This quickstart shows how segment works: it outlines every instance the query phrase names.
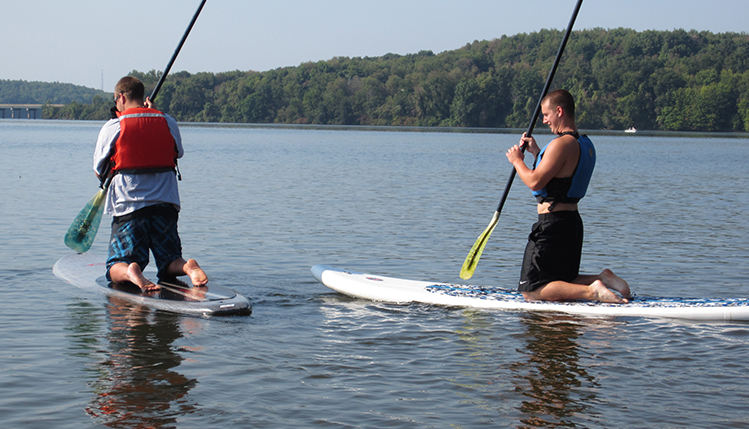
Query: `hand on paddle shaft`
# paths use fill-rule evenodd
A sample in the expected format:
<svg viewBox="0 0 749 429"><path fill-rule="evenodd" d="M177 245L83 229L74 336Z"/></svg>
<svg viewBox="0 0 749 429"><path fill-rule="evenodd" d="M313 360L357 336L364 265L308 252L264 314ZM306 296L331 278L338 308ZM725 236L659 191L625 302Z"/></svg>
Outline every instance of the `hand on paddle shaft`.
<svg viewBox="0 0 749 429"><path fill-rule="evenodd" d="M460 272L461 279L468 279L472 277L488 240L497 224L500 214L508 195L517 171L513 168L498 207L492 219L487 227L476 241L466 258ZM566 31L560 45L553 64L536 107L535 111L525 136L530 138L536 122L540 114L542 101L547 94L568 39L571 33L573 26L582 3L582 0L578 0L574 9ZM525 151L527 144L521 145L521 152Z"/></svg>
<svg viewBox="0 0 749 429"><path fill-rule="evenodd" d="M101 219L106 192L111 180L111 174L106 174L101 177L100 190L86 205L74 220L67 232L64 239L65 245L77 252L82 253L86 252L91 246L97 233ZM153 91L147 101L152 103L164 81L207 0L202 0L199 6L166 67ZM110 117L113 119L117 118L117 108L110 109ZM107 165L105 171L109 171L109 166Z"/></svg>

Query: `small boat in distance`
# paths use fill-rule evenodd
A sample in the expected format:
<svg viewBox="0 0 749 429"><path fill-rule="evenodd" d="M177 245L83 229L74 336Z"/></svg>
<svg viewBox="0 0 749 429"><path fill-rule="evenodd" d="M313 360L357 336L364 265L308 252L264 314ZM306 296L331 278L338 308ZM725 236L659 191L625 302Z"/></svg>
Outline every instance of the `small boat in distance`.
<svg viewBox="0 0 749 429"><path fill-rule="evenodd" d="M631 127L627 129L623 132L628 133L636 133L637 131L638 130L634 127Z"/></svg>

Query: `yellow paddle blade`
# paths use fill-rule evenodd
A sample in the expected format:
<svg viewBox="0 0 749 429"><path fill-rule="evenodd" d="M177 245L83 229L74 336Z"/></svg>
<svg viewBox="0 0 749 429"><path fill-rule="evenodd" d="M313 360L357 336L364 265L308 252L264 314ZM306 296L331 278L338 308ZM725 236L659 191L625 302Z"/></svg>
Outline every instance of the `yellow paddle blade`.
<svg viewBox="0 0 749 429"><path fill-rule="evenodd" d="M66 245L73 250L80 253L85 253L91 246L97 233L101 219L106 194L103 188L90 200L77 216L66 233L64 241Z"/></svg>
<svg viewBox="0 0 749 429"><path fill-rule="evenodd" d="M487 242L498 222L499 216L499 212L495 212L491 221L482 234L480 235L471 249L461 269L460 274L461 279L470 279L473 275Z"/></svg>

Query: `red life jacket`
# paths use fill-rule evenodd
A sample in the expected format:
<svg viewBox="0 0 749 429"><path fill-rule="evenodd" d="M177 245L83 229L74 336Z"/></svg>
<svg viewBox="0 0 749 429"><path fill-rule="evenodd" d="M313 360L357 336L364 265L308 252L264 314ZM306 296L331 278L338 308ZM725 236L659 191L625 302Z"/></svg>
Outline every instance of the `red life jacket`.
<svg viewBox="0 0 749 429"><path fill-rule="evenodd" d="M145 108L128 108L119 115L120 132L119 137L115 144L115 150L111 158L112 172L135 173L145 173L165 171L173 171L176 166L176 158L177 154L175 142L163 113L157 110L143 107Z"/></svg>

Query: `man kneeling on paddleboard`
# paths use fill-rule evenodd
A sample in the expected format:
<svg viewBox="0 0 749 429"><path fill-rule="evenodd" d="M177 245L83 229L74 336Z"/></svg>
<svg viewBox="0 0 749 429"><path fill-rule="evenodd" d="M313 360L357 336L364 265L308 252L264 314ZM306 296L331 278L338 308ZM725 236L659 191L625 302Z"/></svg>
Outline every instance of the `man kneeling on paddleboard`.
<svg viewBox="0 0 749 429"><path fill-rule="evenodd" d="M205 286L208 281L206 274L194 259L185 260L182 256L181 242L177 230L178 213L180 206L176 173L176 159L183 155L181 136L175 119L153 108L149 98L144 102L144 84L135 77L125 77L119 80L115 88L116 117L108 121L101 129L94 154L94 170L99 178L113 175L106 197L105 213L113 216L112 228L107 265L107 279L116 282L130 281L144 290L158 290L158 286L144 276L142 271L149 262L149 249L153 253L158 269L158 277L165 280L188 274L194 286Z"/></svg>
<svg viewBox="0 0 749 429"><path fill-rule="evenodd" d="M628 283L607 268L597 275L579 274L579 270L583 241L583 224L576 204L585 194L593 172L596 156L593 144L587 136L579 134L576 126L574 98L566 90L555 90L543 98L542 105L543 123L549 125L552 133L559 135L541 150L533 137L522 136L519 144L509 149L506 155L515 168L518 176L532 191L538 202L537 208L538 220L533 226L524 255L519 288L525 299L555 301L590 300L625 304L631 296ZM532 170L524 162L523 146L536 157ZM619 292L622 298L616 295L612 290Z"/></svg>

